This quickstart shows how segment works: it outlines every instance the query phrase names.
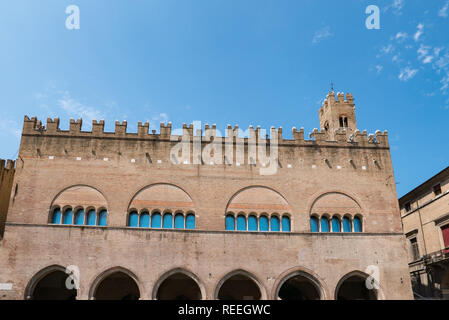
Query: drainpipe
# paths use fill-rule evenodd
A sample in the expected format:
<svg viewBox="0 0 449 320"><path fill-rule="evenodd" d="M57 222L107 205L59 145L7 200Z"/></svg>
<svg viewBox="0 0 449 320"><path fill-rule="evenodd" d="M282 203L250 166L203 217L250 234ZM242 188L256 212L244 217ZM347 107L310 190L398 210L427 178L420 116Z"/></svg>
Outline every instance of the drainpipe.
<svg viewBox="0 0 449 320"><path fill-rule="evenodd" d="M420 224L422 236L423 238L424 251L424 255L428 255L427 254L426 242L423 228L422 219L420 211L420 207L419 202L420 201L416 200L418 213L419 217Z"/></svg>
<svg viewBox="0 0 449 320"><path fill-rule="evenodd" d="M427 275L427 290L429 295L434 296L435 296L434 292L434 288L433 277L429 269L427 268L426 259L424 258L423 260L425 271ZM420 222L421 231L423 240L424 250L424 256L428 255L427 254L427 250L425 237L424 232L421 215L419 202L420 201L416 200L418 213Z"/></svg>

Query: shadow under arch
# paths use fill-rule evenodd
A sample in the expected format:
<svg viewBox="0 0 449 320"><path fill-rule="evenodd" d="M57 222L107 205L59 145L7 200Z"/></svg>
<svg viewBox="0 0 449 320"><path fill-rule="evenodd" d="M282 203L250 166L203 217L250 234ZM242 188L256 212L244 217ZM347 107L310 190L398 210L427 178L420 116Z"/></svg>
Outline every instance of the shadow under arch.
<svg viewBox="0 0 449 320"><path fill-rule="evenodd" d="M69 189L75 187L87 187L93 189L102 195L102 196L107 204L109 204L109 202L103 191L100 190L96 187L86 184L73 184L62 188L52 199L50 204L49 209L51 210L53 205L54 205L55 200L63 193Z"/></svg>
<svg viewBox="0 0 449 320"><path fill-rule="evenodd" d="M153 288L152 295L152 299L154 300L158 300L158 294L162 284L168 279L173 276L176 275L180 274L187 277L196 283L200 292L201 297L200 300L205 300L207 296L206 295L206 291L204 286L198 276L197 276L193 273L183 268L175 268L165 273L159 277L156 283Z"/></svg>
<svg viewBox="0 0 449 320"><path fill-rule="evenodd" d="M196 207L196 203L197 203L187 191L183 188L176 184L167 182L155 182L157 183L147 184L140 188L135 192L133 194L129 200L127 206L128 211L133 201L136 197L138 195L143 191L146 189L159 185L164 185L171 186L177 188L185 193L190 199L194 205L195 209Z"/></svg>
<svg viewBox="0 0 449 320"><path fill-rule="evenodd" d="M233 193L233 195L231 196L226 204L225 214L227 213L229 206L236 197L243 192L249 190L249 189L260 188L266 189L275 193L281 197L287 204L289 208L291 208L290 205L289 200L288 202L284 195L274 188L263 185L251 185L242 188Z"/></svg>
<svg viewBox="0 0 449 320"><path fill-rule="evenodd" d="M345 283L349 280L354 279L358 279L357 286L354 287L355 292L353 292L355 299L362 300L385 300L385 297L382 288L379 283L371 283L375 287L372 289L366 288L366 280L371 276L366 273L359 270L354 270L344 275L338 282L334 291L334 300L344 299L341 295L340 290ZM377 280L372 279L376 282Z"/></svg>
<svg viewBox="0 0 449 320"><path fill-rule="evenodd" d="M90 207L95 208L96 211L99 212L99 208L106 210L109 208L109 202L103 191L102 191L96 187L86 184L73 184L66 186L57 192L57 194L53 197L49 206L48 213L48 222L51 222L54 210L59 207L62 213L69 207L73 210L73 215L76 211L75 209L83 208L87 213L86 208ZM85 201L81 201L82 203L79 203L79 200L75 201L76 203L69 202L59 199L63 194L71 189L75 189L76 188L86 188L95 191L99 197L97 199L100 203L96 206L92 206L92 203L83 203Z"/></svg>
<svg viewBox="0 0 449 320"><path fill-rule="evenodd" d="M242 269L238 269L228 273L223 277L221 279L217 284L215 288L214 294L214 298L215 300L219 300L220 291L224 284L230 279L236 276L242 276L253 282L256 286L259 292L260 296L261 297L257 300L267 300L267 295L265 287L262 284L254 275L247 271Z"/></svg>
<svg viewBox="0 0 449 320"><path fill-rule="evenodd" d="M272 296L272 300L279 300L279 293L281 290L282 286L290 280L298 276L303 278L310 282L310 283L315 289L319 295L319 300L326 300L329 295L327 287L324 281L317 275L312 271L306 268L300 267L294 267L282 273L277 279L273 287L274 288Z"/></svg>
<svg viewBox="0 0 449 320"><path fill-rule="evenodd" d="M117 273L121 273L126 275L132 280L133 280L137 288L139 295L138 300L142 297L144 292L143 287L137 276L133 272L126 268L120 266L116 266L108 269L102 272L98 275L95 278L89 285L89 300L96 300L97 290L103 281L107 279L108 277Z"/></svg>
<svg viewBox="0 0 449 320"><path fill-rule="evenodd" d="M68 278L70 276L66 272L66 268L60 265L55 264L46 267L42 269L33 275L29 281L25 289L24 294L24 300L32 300L36 298L35 291L39 284L41 280L44 280L48 276L55 272L60 274L61 278L58 280L63 280ZM79 290L75 289L70 290L65 287L63 288L58 288L68 292L72 291L72 295L74 294L75 300ZM51 300L56 300L58 299L48 298ZM67 299L71 299L70 297ZM65 286L65 280L64 283Z"/></svg>
<svg viewBox="0 0 449 320"><path fill-rule="evenodd" d="M313 214L312 210L315 204L322 198L328 195L333 194L337 194L348 197L349 198L355 202L359 207L362 212L359 213L367 212L367 211L365 207L361 201L351 192L349 192L345 190L336 190L334 189L330 190L325 190L314 193L308 202L306 207L309 214L309 215Z"/></svg>

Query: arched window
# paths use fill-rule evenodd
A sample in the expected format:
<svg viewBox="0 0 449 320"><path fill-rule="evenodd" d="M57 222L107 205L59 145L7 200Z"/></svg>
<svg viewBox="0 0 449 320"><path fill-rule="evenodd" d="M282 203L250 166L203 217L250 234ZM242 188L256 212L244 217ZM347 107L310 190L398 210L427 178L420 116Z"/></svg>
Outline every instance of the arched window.
<svg viewBox="0 0 449 320"><path fill-rule="evenodd" d="M159 212L154 212L151 216L151 228L160 228L162 227L161 220L162 220L161 215Z"/></svg>
<svg viewBox="0 0 449 320"><path fill-rule="evenodd" d="M246 225L246 217L243 215L238 215L237 218L237 230L241 231L245 231L247 230Z"/></svg>
<svg viewBox="0 0 449 320"><path fill-rule="evenodd" d="M278 217L276 216L271 216L270 221L271 231L278 232L276 231L280 231L280 222Z"/></svg>
<svg viewBox="0 0 449 320"><path fill-rule="evenodd" d="M150 216L148 212L144 212L142 213L141 213L139 221L139 227L142 228L149 228L150 224Z"/></svg>
<svg viewBox="0 0 449 320"><path fill-rule="evenodd" d="M235 230L235 219L233 215L232 214L228 214L226 217L226 221L225 222L226 226L226 230Z"/></svg>
<svg viewBox="0 0 449 320"><path fill-rule="evenodd" d="M173 228L173 215L170 213L165 213L163 217L163 228L169 229Z"/></svg>
<svg viewBox="0 0 449 320"><path fill-rule="evenodd" d="M98 223L99 226L106 226L107 224L107 211L105 210L101 210L99 214Z"/></svg>
<svg viewBox="0 0 449 320"><path fill-rule="evenodd" d="M344 216L342 221L343 227L343 232L350 232L352 231L350 218L348 216Z"/></svg>
<svg viewBox="0 0 449 320"><path fill-rule="evenodd" d="M326 216L322 216L321 219L321 232L330 232L330 229L329 220Z"/></svg>
<svg viewBox="0 0 449 320"><path fill-rule="evenodd" d="M362 232L362 221L360 217L358 216L356 216L353 221L354 228L354 232Z"/></svg>
<svg viewBox="0 0 449 320"><path fill-rule="evenodd" d="M56 224L60 224L61 222L61 212L60 208L55 208L53 212L52 217L51 223Z"/></svg>
<svg viewBox="0 0 449 320"><path fill-rule="evenodd" d="M130 227L138 227L138 223L139 217L137 212L132 212L129 214L129 218L128 225Z"/></svg>
<svg viewBox="0 0 449 320"><path fill-rule="evenodd" d="M195 215L193 214L188 214L186 218L186 229L195 229Z"/></svg>
<svg viewBox="0 0 449 320"><path fill-rule="evenodd" d="M333 216L332 221L332 232L341 232L341 225L340 220L338 216Z"/></svg>
<svg viewBox="0 0 449 320"><path fill-rule="evenodd" d="M254 215L250 215L248 218L248 230L251 231L257 231L258 229L257 221L257 217Z"/></svg>
<svg viewBox="0 0 449 320"><path fill-rule="evenodd" d="M96 225L96 213L94 209L90 210L89 211L87 217L87 225L94 226L92 225Z"/></svg>
<svg viewBox="0 0 449 320"><path fill-rule="evenodd" d="M347 128L348 126L348 120L346 116L341 116L339 117L340 127L343 128Z"/></svg>
<svg viewBox="0 0 449 320"><path fill-rule="evenodd" d="M84 225L85 216L84 211L83 209L78 209L75 215L75 225Z"/></svg>
<svg viewBox="0 0 449 320"><path fill-rule="evenodd" d="M175 228L179 229L183 229L184 227L184 215L181 213L179 213L175 215Z"/></svg>
<svg viewBox="0 0 449 320"><path fill-rule="evenodd" d="M310 219L310 222L311 232L319 232L319 225L318 218L316 216L312 216Z"/></svg>
<svg viewBox="0 0 449 320"><path fill-rule="evenodd" d="M63 216L63 224L73 224L73 213L71 208L69 208L65 210Z"/></svg>
<svg viewBox="0 0 449 320"><path fill-rule="evenodd" d="M282 218L282 231L285 232L290 232L291 230L291 226L290 217L286 215L285 214Z"/></svg>
<svg viewBox="0 0 449 320"><path fill-rule="evenodd" d="M259 230L262 231L269 231L269 221L267 216L263 215L261 215L259 219Z"/></svg>

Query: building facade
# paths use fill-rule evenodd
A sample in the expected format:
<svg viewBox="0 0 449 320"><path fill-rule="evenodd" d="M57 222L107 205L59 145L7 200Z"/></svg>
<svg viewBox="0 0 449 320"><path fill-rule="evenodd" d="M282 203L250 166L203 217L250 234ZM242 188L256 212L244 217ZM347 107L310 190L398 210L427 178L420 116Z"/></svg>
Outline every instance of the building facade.
<svg viewBox="0 0 449 320"><path fill-rule="evenodd" d="M25 117L19 154L4 235L0 249L0 283L9 285L9 290L0 290L2 299L353 299L412 299L406 242L402 230L387 133L378 131L374 135L357 129L353 96L329 92L319 112L321 130L314 129L308 140L304 138L304 130L293 128L293 139L282 138L282 128L270 130L270 139L258 128L249 127L246 137L238 136L239 128L228 126L225 137L219 136L215 125L198 131L192 124L172 131L171 123L161 124L159 133L149 131L149 123L139 123L137 133L128 133L126 122L115 124L115 132L104 132L104 121L93 121L92 131L82 131L82 120L71 120L69 130L60 130L59 119L48 119L45 126L35 118Z"/></svg>
<svg viewBox="0 0 449 320"><path fill-rule="evenodd" d="M428 298L449 299L449 167L443 170L399 199L403 227L409 248L409 265L413 289L416 298Z"/></svg>
<svg viewBox="0 0 449 320"><path fill-rule="evenodd" d="M6 220L9 204L11 192L15 170L15 162L11 160L4 160L0 159L0 238L2 238L4 232L4 228Z"/></svg>

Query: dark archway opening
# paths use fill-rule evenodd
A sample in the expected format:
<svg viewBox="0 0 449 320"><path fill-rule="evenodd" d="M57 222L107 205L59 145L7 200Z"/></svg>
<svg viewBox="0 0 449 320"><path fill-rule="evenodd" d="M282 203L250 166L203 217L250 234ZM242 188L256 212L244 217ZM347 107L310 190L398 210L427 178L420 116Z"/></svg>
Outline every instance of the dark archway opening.
<svg viewBox="0 0 449 320"><path fill-rule="evenodd" d="M359 276L351 276L342 282L338 288L336 296L337 300L377 300L377 293L375 289L368 289L366 285L366 279Z"/></svg>
<svg viewBox="0 0 449 320"><path fill-rule="evenodd" d="M280 289L278 294L278 298L282 300L320 300L320 291L312 281L305 277L300 275L298 275L290 278L283 283Z"/></svg>
<svg viewBox="0 0 449 320"><path fill-rule="evenodd" d="M95 300L138 300L140 297L140 292L137 283L130 276L123 272L118 271L109 275L102 280L98 285L94 296Z"/></svg>
<svg viewBox="0 0 449 320"><path fill-rule="evenodd" d="M225 281L220 288L218 294L218 300L261 300L261 293L259 288L257 284L253 280L246 276L242 275L234 275Z"/></svg>
<svg viewBox="0 0 449 320"><path fill-rule="evenodd" d="M157 292L157 300L201 300L202 296L201 291L198 285L195 280L188 276L182 273L175 273L163 281L160 285Z"/></svg>
<svg viewBox="0 0 449 320"><path fill-rule="evenodd" d="M37 300L76 300L77 293L76 289L68 289L66 285L66 281L69 275L62 271L53 271L48 274L39 280L35 286L32 294L30 299Z"/></svg>

